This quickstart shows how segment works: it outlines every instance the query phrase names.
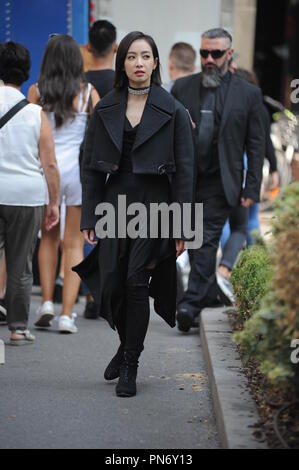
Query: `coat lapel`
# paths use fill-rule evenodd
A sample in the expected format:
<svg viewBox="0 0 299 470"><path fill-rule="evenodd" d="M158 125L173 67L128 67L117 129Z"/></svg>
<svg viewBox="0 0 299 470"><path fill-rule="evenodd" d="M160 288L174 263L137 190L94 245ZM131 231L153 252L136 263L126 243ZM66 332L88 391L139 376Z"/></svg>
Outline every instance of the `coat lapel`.
<svg viewBox="0 0 299 470"><path fill-rule="evenodd" d="M126 107L126 91L114 91L112 94L104 98L103 103L98 107L97 111L102 120L105 127L111 139L121 154L122 151L123 137L125 119Z"/></svg>
<svg viewBox="0 0 299 470"><path fill-rule="evenodd" d="M230 82L226 98L220 127L219 136L220 137L224 129L231 111L236 95L236 89L238 85L238 81L237 80L236 81L234 76L232 76Z"/></svg>
<svg viewBox="0 0 299 470"><path fill-rule="evenodd" d="M175 109L174 99L167 92L157 85L153 84L143 114L137 133L133 149L134 150L139 147L148 140L164 126L171 119Z"/></svg>
<svg viewBox="0 0 299 470"><path fill-rule="evenodd" d="M201 75L197 75L192 84L191 91L191 103L192 103L190 111L192 118L194 115L194 120L197 124L198 123L200 119L200 104L201 84Z"/></svg>
<svg viewBox="0 0 299 470"><path fill-rule="evenodd" d="M153 84L149 95L137 133L133 149L134 150L140 146L148 140L166 124L171 119L175 109L174 98L159 86ZM110 137L121 154L122 151L123 137L125 121L127 100L127 93L125 89L120 91L116 91L106 96L100 104L97 110Z"/></svg>

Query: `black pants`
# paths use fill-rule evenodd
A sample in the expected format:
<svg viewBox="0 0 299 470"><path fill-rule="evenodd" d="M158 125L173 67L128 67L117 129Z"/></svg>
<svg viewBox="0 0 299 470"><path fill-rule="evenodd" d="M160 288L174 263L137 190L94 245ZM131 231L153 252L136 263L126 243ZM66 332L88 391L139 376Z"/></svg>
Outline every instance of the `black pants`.
<svg viewBox="0 0 299 470"><path fill-rule="evenodd" d="M221 185L219 188L211 188L207 187L205 192L197 194L197 201L203 203L203 244L201 248L196 250L190 250L189 253L191 268L187 290L177 308L187 309L195 318L203 308L213 305L217 299L218 294L217 290L216 275L215 277L217 252L222 231L226 221L229 216L232 209L227 202Z"/></svg>
<svg viewBox="0 0 299 470"><path fill-rule="evenodd" d="M143 345L148 328L150 315L149 296L149 282L151 274L149 270L145 270L137 274L127 281L126 290L126 299L124 312L119 318L114 321L123 347L127 350L134 350L140 352L143 350Z"/></svg>

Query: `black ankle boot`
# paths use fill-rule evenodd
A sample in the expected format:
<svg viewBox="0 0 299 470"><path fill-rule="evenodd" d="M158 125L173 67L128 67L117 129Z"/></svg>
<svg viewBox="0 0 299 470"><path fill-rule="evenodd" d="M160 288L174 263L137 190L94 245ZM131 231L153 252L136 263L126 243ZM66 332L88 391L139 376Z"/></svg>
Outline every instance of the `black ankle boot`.
<svg viewBox="0 0 299 470"><path fill-rule="evenodd" d="M119 377L120 368L122 363L123 363L124 357L124 351L122 346L121 344L116 354L112 359L108 365L104 373L104 376L105 380L110 381L114 380Z"/></svg>
<svg viewBox="0 0 299 470"><path fill-rule="evenodd" d="M116 395L119 397L131 397L136 395L136 381L138 365L138 361L140 354L140 352L133 350L124 350L124 360L120 368L119 380L116 389Z"/></svg>

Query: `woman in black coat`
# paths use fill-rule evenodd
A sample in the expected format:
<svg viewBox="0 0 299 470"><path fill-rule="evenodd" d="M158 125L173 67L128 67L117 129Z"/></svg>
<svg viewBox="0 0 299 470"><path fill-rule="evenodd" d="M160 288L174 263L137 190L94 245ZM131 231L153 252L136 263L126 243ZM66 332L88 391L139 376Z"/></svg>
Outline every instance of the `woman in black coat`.
<svg viewBox="0 0 299 470"><path fill-rule="evenodd" d="M83 198L81 228L87 241L96 245L91 254L78 266L74 269L88 286L96 301L100 315L107 319L112 328L117 329L121 344L116 354L109 364L104 375L106 380L119 379L116 389L117 396L132 396L136 394L136 381L138 362L149 323L149 294L155 299L155 310L171 327L175 327L176 297L176 259L185 249L184 235L175 241L172 236L162 237L160 220L158 236L153 238L149 232L151 203L171 205L175 201L181 206L185 203L193 203L194 156L191 121L185 108L161 87L158 49L152 38L140 32L132 32L123 39L119 46L116 62L115 88L99 102L92 116L88 129L83 159L82 178ZM127 214L128 207L135 203L143 203L145 219L137 225L139 231L145 223L145 236L132 236L125 232L122 220L129 231L128 223L134 224L134 213ZM98 205L104 203L115 210L115 225L105 239L103 233L107 228L107 219L97 217L106 213ZM95 231L100 240L95 242Z"/></svg>

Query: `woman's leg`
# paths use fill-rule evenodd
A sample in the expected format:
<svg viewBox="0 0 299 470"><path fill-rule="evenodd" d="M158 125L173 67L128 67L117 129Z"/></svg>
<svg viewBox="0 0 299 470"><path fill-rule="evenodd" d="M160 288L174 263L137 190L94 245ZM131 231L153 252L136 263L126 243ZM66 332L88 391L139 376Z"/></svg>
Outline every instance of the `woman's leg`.
<svg viewBox="0 0 299 470"><path fill-rule="evenodd" d="M72 267L80 263L83 259L83 248L84 238L80 230L81 210L81 206L68 206L66 210L65 232L64 237L64 244L63 248L64 254L64 282L63 291L62 314L71 318L72 318L73 307L75 303L80 287L80 278L76 273L72 271Z"/></svg>
<svg viewBox="0 0 299 470"><path fill-rule="evenodd" d="M113 380L119 377L120 368L123 362L124 358L125 335L126 331L126 314L125 310L119 314L119 318L116 318L114 321L120 340L120 344L116 354L109 363L104 373L104 378L109 381Z"/></svg>
<svg viewBox="0 0 299 470"><path fill-rule="evenodd" d="M147 269L128 280L126 288L126 325L125 342L123 354L123 361L120 367L119 374L119 380L115 390L118 397L130 397L136 395L136 381L139 356L142 351L145 338L148 328L150 315L149 298L149 283L150 273Z"/></svg>
<svg viewBox="0 0 299 470"><path fill-rule="evenodd" d="M60 267L58 275L60 277L63 279L64 279L64 270L65 266L64 253L64 244L62 239L60 243L61 258L60 263Z"/></svg>
<svg viewBox="0 0 299 470"><path fill-rule="evenodd" d="M42 227L42 236L39 251L38 257L39 263L40 277L42 292L42 302L48 301L52 301L53 297L54 287L56 276L57 265L58 257L58 251L60 240L60 231L59 224L49 231L46 231L43 222Z"/></svg>
<svg viewBox="0 0 299 470"><path fill-rule="evenodd" d="M126 324L124 349L137 351L140 354L143 349L143 345L146 335L149 323L150 314L149 299L149 285L150 273L147 269L137 274L127 281L126 298Z"/></svg>

